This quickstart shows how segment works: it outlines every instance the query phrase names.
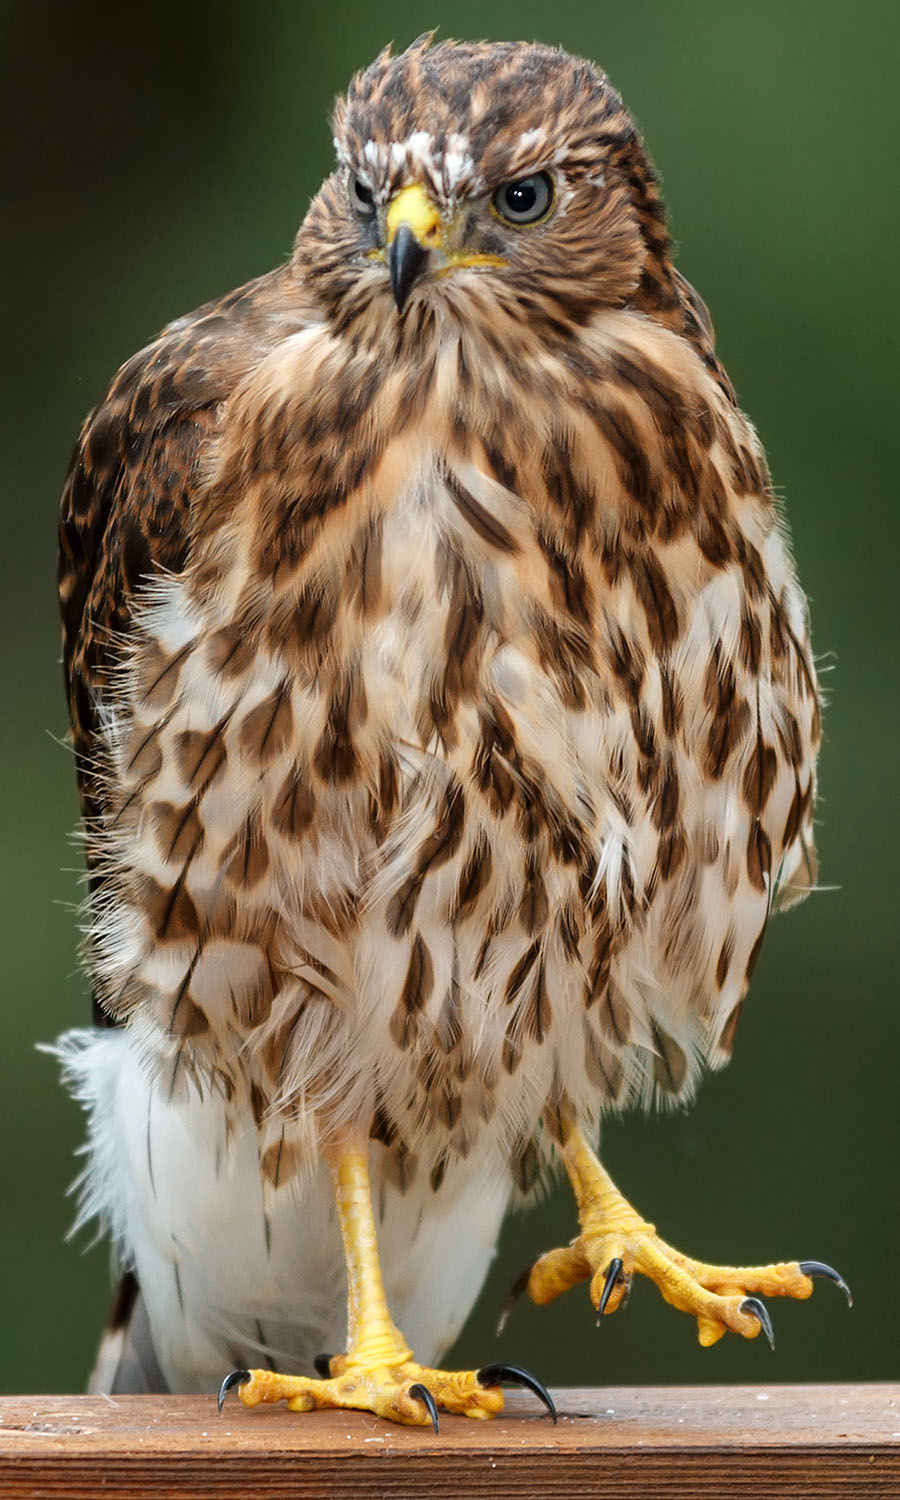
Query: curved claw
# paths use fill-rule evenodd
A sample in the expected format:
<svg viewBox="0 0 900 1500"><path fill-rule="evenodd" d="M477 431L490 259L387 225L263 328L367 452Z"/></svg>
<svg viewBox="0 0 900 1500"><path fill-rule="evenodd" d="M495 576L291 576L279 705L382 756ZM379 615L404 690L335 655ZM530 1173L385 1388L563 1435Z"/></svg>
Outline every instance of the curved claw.
<svg viewBox="0 0 900 1500"><path fill-rule="evenodd" d="M233 1370L225 1377L220 1386L217 1398L217 1408L220 1415L225 1399L230 1390L237 1386L245 1384L251 1379L251 1372L246 1369L238 1368Z"/></svg>
<svg viewBox="0 0 900 1500"><path fill-rule="evenodd" d="M773 1325L767 1307L759 1298L751 1296L743 1299L739 1306L739 1312L754 1316L758 1320L771 1348L775 1349L775 1341Z"/></svg>
<svg viewBox="0 0 900 1500"><path fill-rule="evenodd" d="M515 1305L527 1287L533 1267L536 1262L532 1261L517 1277L512 1285L501 1310L496 1329L497 1336L502 1332Z"/></svg>
<svg viewBox="0 0 900 1500"><path fill-rule="evenodd" d="M410 1386L408 1394L412 1397L421 1401L425 1406L429 1414L435 1434L439 1433L439 1421L437 1407L433 1396L429 1389L422 1383L416 1382Z"/></svg>
<svg viewBox="0 0 900 1500"><path fill-rule="evenodd" d="M597 1320L598 1326L604 1313L613 1289L621 1277L623 1263L621 1258L615 1256L610 1262L605 1274L604 1284L597 1308Z"/></svg>
<svg viewBox="0 0 900 1500"><path fill-rule="evenodd" d="M477 1371L476 1377L480 1384L487 1386L498 1385L505 1382L521 1385L534 1393L543 1404L554 1422L557 1423L557 1412L551 1396L543 1384L523 1368L506 1364L491 1364Z"/></svg>
<svg viewBox="0 0 900 1500"><path fill-rule="evenodd" d="M317 1354L313 1361L314 1368L318 1376L323 1379L328 1379L331 1375L331 1361L334 1356L324 1353Z"/></svg>
<svg viewBox="0 0 900 1500"><path fill-rule="evenodd" d="M844 1292L849 1306L853 1306L853 1296L850 1288L843 1278L835 1269L824 1263L812 1260L798 1262L801 1273L811 1278L820 1277L831 1281Z"/></svg>

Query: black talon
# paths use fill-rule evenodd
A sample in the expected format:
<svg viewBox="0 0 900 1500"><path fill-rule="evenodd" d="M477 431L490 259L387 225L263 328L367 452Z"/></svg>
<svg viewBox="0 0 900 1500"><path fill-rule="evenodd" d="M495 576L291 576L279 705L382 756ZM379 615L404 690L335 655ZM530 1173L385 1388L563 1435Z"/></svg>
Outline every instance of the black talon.
<svg viewBox="0 0 900 1500"><path fill-rule="evenodd" d="M487 1386L497 1385L506 1382L520 1385L532 1391L544 1405L555 1424L557 1420L557 1412L551 1396L541 1382L523 1368L506 1364L491 1364L477 1371L476 1377L480 1384Z"/></svg>
<svg viewBox="0 0 900 1500"><path fill-rule="evenodd" d="M605 1274L605 1281L597 1309L597 1324L599 1325L614 1287L621 1277L623 1263L621 1258L615 1256L610 1262Z"/></svg>
<svg viewBox="0 0 900 1500"><path fill-rule="evenodd" d="M315 1357L313 1362L316 1373L321 1378L326 1379L330 1378L331 1373L330 1366L333 1356L324 1353L320 1353Z"/></svg>
<svg viewBox="0 0 900 1500"><path fill-rule="evenodd" d="M246 1383L252 1378L249 1370L239 1368L232 1371L224 1378L219 1389L217 1400L217 1408L220 1415L225 1399L230 1390Z"/></svg>
<svg viewBox="0 0 900 1500"><path fill-rule="evenodd" d="M853 1297L851 1289L840 1274L833 1268L822 1262L810 1260L798 1263L800 1272L809 1277L820 1277L831 1281L844 1292L849 1306L853 1306Z"/></svg>
<svg viewBox="0 0 900 1500"><path fill-rule="evenodd" d="M743 1299L739 1306L739 1311L746 1314L750 1314L757 1318L772 1349L776 1347L773 1327L767 1307L759 1298L751 1296Z"/></svg>
<svg viewBox="0 0 900 1500"><path fill-rule="evenodd" d="M439 1425L438 1410L433 1395L425 1385L417 1382L411 1385L409 1389L409 1395L421 1401L425 1406L430 1416L435 1434L439 1434Z"/></svg>
<svg viewBox="0 0 900 1500"><path fill-rule="evenodd" d="M531 1272L536 1261L532 1261L519 1275L514 1282L505 1300L497 1323L496 1334L499 1335L503 1330L516 1303L527 1287Z"/></svg>

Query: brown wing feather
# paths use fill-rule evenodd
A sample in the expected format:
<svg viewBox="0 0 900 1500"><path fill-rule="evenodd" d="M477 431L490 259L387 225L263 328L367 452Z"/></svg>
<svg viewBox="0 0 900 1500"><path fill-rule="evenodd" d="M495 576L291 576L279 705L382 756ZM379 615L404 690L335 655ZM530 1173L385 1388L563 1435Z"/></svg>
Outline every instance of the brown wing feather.
<svg viewBox="0 0 900 1500"><path fill-rule="evenodd" d="M272 343L290 331L292 314L303 323L298 285L287 268L281 268L175 322L120 369L102 402L87 416L73 454L61 501L58 577L62 627L63 667L86 838L89 880L94 887L97 879L91 833L103 812L94 776L97 695L107 682L116 654L116 642L128 629L137 590L158 568L180 572L189 557L198 459L217 429L220 404Z"/></svg>

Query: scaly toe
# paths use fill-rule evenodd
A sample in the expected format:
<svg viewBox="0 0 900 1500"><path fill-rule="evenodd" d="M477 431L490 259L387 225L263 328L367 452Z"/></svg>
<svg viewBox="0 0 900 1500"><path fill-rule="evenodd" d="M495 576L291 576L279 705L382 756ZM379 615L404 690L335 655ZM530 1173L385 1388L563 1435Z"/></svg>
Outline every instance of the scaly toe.
<svg viewBox="0 0 900 1500"><path fill-rule="evenodd" d="M377 1367L348 1356L322 1357L316 1364L324 1378L285 1375L267 1370L235 1370L224 1379L219 1394L219 1407L231 1389L237 1388L242 1403L248 1407L285 1401L292 1412L304 1412L326 1408L367 1410L386 1419L412 1426L431 1426L438 1431L438 1408L480 1420L495 1415L504 1407L500 1381L515 1381L532 1389L556 1418L552 1401L542 1385L526 1372L511 1366L487 1366L479 1371L444 1371L418 1365L411 1360Z"/></svg>
<svg viewBox="0 0 900 1500"><path fill-rule="evenodd" d="M753 1339L762 1331L774 1348L774 1334L771 1319L762 1297L785 1296L802 1300L812 1295L812 1277L818 1275L834 1281L849 1297L849 1289L836 1271L820 1262L786 1262L754 1267L717 1266L694 1260L671 1247L657 1235L652 1225L635 1218L603 1234L593 1224L568 1247L553 1250L540 1257L516 1285L516 1293L525 1284L532 1299L539 1304L550 1301L567 1288L590 1276L590 1294L599 1322L625 1304L634 1274L640 1274L653 1281L666 1301L697 1319L699 1341L704 1347L714 1344L728 1331Z"/></svg>
<svg viewBox="0 0 900 1500"><path fill-rule="evenodd" d="M633 1275L640 1274L653 1282L667 1303L697 1319L699 1342L706 1347L716 1342L729 1330L749 1339L757 1337L761 1329L774 1347L772 1322L763 1298L782 1296L804 1301L812 1295L814 1276L832 1280L851 1301L849 1286L834 1268L816 1260L741 1267L710 1264L691 1258L666 1243L620 1192L575 1122L564 1121L563 1160L575 1194L581 1232L568 1247L552 1250L536 1260L527 1274L527 1291L536 1304L546 1303L579 1281L590 1279L590 1295L599 1320L625 1304ZM523 1276L512 1290L516 1295L526 1283Z"/></svg>

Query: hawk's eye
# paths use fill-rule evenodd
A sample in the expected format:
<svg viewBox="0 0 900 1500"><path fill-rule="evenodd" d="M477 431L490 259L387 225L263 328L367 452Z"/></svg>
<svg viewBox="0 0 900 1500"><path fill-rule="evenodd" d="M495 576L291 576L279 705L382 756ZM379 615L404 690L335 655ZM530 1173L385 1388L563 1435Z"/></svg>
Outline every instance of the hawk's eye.
<svg viewBox="0 0 900 1500"><path fill-rule="evenodd" d="M348 193L351 207L355 215L363 221L369 221L375 217L375 205L373 193L355 174L351 173L348 184Z"/></svg>
<svg viewBox="0 0 900 1500"><path fill-rule="evenodd" d="M554 181L547 172L541 172L503 184L495 193L492 200L492 205L496 213L509 223L520 225L535 223L546 216L552 208L554 199Z"/></svg>

